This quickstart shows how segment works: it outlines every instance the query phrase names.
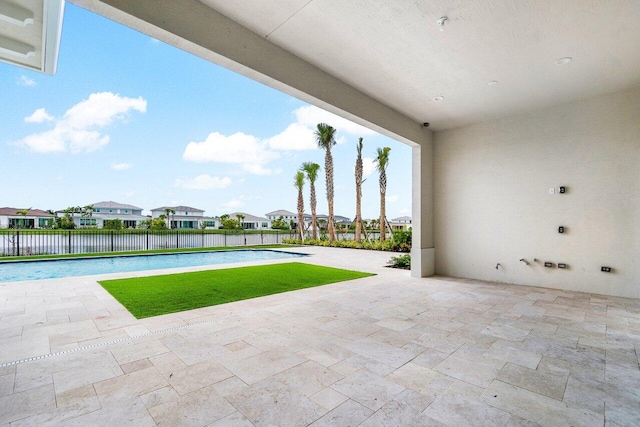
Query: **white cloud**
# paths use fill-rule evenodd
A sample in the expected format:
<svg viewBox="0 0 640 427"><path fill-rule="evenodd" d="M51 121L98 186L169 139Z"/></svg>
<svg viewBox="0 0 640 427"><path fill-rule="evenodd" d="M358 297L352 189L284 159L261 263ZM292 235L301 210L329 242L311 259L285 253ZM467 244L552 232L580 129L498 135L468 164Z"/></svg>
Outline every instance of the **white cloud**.
<svg viewBox="0 0 640 427"><path fill-rule="evenodd" d="M232 181L229 177L212 177L207 174L203 174L193 178L187 179L179 178L175 180L173 187L176 187L185 189L202 190L221 189L230 185Z"/></svg>
<svg viewBox="0 0 640 427"><path fill-rule="evenodd" d="M183 154L183 158L188 161L197 162L214 162L238 164L242 164L244 169L251 173L263 174L272 173L262 166L281 156L277 152L271 151L265 141L261 141L254 136L239 132L229 136L223 135L217 132L210 133L204 142L191 142L187 145Z"/></svg>
<svg viewBox="0 0 640 427"><path fill-rule="evenodd" d="M183 160L194 162L212 162L236 164L241 164L244 171L257 175L265 175L278 174L283 171L278 168L274 170L268 168L267 164L276 159L280 158L283 151L316 150L317 146L314 133L318 123L325 122L336 128L338 133L343 132L355 135L373 135L375 132L313 106L304 106L293 111L296 121L287 126L282 132L273 136L263 139L240 132L228 136L215 132L210 133L204 141L188 143L183 154ZM346 137L340 134L335 142L344 144Z"/></svg>
<svg viewBox="0 0 640 427"><path fill-rule="evenodd" d="M37 85L37 83L32 79L24 75L21 75L17 80L17 84L21 86L29 87L33 87Z"/></svg>
<svg viewBox="0 0 640 427"><path fill-rule="evenodd" d="M25 117L24 121L28 123L41 123L45 121L51 121L55 118L47 113L45 108L41 108L36 110L33 114L27 117Z"/></svg>
<svg viewBox="0 0 640 427"><path fill-rule="evenodd" d="M132 190L132 191L125 192L124 195L128 198L130 198L134 196L135 195L135 191Z"/></svg>
<svg viewBox="0 0 640 427"><path fill-rule="evenodd" d="M263 166L256 164L244 164L243 167L244 170L252 174L259 175L270 175L274 173L271 169L265 168ZM278 174L279 169L274 172Z"/></svg>
<svg viewBox="0 0 640 427"><path fill-rule="evenodd" d="M134 110L142 113L146 112L147 101L140 97L135 99L124 97L108 92L90 94L88 99L84 100L67 110L61 119L56 120L54 128L48 131L29 135L18 142L25 145L35 152L45 153L69 151L73 153L94 151L109 143L109 136L96 130L107 126L116 121L122 121L126 119L128 113Z"/></svg>
<svg viewBox="0 0 640 427"><path fill-rule="evenodd" d="M410 208L403 208L399 210L400 214L410 216L412 215L412 212Z"/></svg>
<svg viewBox="0 0 640 427"><path fill-rule="evenodd" d="M375 135L374 131L364 127L349 120L343 118L314 106L306 106L298 108L293 112L297 119L297 122L310 128L315 129L318 123L327 123L336 129L338 134L344 132L354 136L364 136Z"/></svg>
<svg viewBox="0 0 640 427"><path fill-rule="evenodd" d="M291 123L284 131L279 134L267 139L266 141L269 147L276 150L310 150L317 149L317 145L313 131L308 127L300 123Z"/></svg>
<svg viewBox="0 0 640 427"><path fill-rule="evenodd" d="M235 210L237 209L245 206L244 202L238 199L233 199L221 205L219 211L223 212L224 211Z"/></svg>
<svg viewBox="0 0 640 427"><path fill-rule="evenodd" d="M129 169L133 167L133 165L129 163L115 163L117 164L112 164L111 167L114 170L119 170L117 171L125 170Z"/></svg>
<svg viewBox="0 0 640 427"><path fill-rule="evenodd" d="M363 161L363 177L367 177L371 175L375 170L375 163L373 158L370 158L366 157L362 159Z"/></svg>
<svg viewBox="0 0 640 427"><path fill-rule="evenodd" d="M400 201L400 196L398 195L389 195L387 196L386 197L386 202L393 203L398 201L399 199Z"/></svg>

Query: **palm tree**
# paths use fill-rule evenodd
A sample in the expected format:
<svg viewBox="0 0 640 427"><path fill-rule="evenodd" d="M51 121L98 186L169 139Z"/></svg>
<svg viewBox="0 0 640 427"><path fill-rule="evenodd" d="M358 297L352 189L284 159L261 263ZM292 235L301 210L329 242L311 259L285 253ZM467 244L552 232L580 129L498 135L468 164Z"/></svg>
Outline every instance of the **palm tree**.
<svg viewBox="0 0 640 427"><path fill-rule="evenodd" d="M320 169L320 165L316 163L310 162L306 162L301 165L300 171L304 172L310 184L310 203L312 219L312 238L317 239L316 207L317 203L315 187L315 182L317 178Z"/></svg>
<svg viewBox="0 0 640 427"><path fill-rule="evenodd" d="M175 210L168 207L163 210L165 211L168 223L168 228L171 229L172 227L172 222L173 222L171 218L172 215L175 215Z"/></svg>
<svg viewBox="0 0 640 427"><path fill-rule="evenodd" d="M244 228L243 223L244 218L245 220L245 215L238 213L237 212L236 216L238 223L238 228Z"/></svg>
<svg viewBox="0 0 640 427"><path fill-rule="evenodd" d="M298 211L297 226L299 238L301 242L304 240L303 232L304 214L304 207L303 190L305 179L305 174L301 171L297 171L294 177L294 187L298 190L298 194L297 205Z"/></svg>
<svg viewBox="0 0 640 427"><path fill-rule="evenodd" d="M384 242L386 238L386 228L385 224L386 212L386 203L385 199L386 195L386 188L387 184L386 171L389 161L389 157L390 147L377 148L377 156L374 160L377 169L379 173L380 197L380 241Z"/></svg>
<svg viewBox="0 0 640 427"><path fill-rule="evenodd" d="M363 162L362 157L363 139L364 138L360 137L356 147L357 149L357 157L355 167L356 198L356 217L355 240L358 244L361 240L361 236L363 224L362 225L361 208L362 189L363 177Z"/></svg>
<svg viewBox="0 0 640 427"><path fill-rule="evenodd" d="M325 150L325 166L326 190L328 205L328 220L327 218L329 237L329 242L332 243L335 239L334 216L334 199L333 170L333 161L331 153L331 148L336 144L335 137L336 129L325 123L318 123L317 129L314 133L318 147Z"/></svg>

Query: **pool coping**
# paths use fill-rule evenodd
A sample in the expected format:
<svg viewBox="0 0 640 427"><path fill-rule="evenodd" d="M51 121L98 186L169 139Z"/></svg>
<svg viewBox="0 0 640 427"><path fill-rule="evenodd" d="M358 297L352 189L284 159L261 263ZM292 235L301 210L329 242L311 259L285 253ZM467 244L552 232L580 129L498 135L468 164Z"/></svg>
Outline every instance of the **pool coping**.
<svg viewBox="0 0 640 427"><path fill-rule="evenodd" d="M238 247L238 249L218 249L190 251L171 252L149 253L123 254L85 256L63 257L55 258L12 260L0 260L0 265L5 264L17 263L40 262L70 261L79 260L84 260L108 258L118 258L133 257L150 256L173 255L196 254L204 253L223 252L252 251L274 251L294 254L298 253L274 248L246 248Z"/></svg>

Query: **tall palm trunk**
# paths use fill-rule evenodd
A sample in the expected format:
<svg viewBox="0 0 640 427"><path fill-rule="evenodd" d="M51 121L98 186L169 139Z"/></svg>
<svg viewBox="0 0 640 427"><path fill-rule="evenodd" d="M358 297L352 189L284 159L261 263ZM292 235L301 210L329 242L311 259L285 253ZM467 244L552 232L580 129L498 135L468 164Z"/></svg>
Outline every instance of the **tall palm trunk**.
<svg viewBox="0 0 640 427"><path fill-rule="evenodd" d="M327 124L325 123L319 123L315 132L316 141L319 148L325 149L325 160L326 192L328 204L328 222L329 242L332 243L335 239L334 214L334 195L333 172L333 161L330 148L336 144L335 137L335 129Z"/></svg>
<svg viewBox="0 0 640 427"><path fill-rule="evenodd" d="M385 201L387 183L386 170L389 163L389 153L391 149L387 147L377 149L377 158L373 161L376 163L376 167L379 173L380 197L380 217L379 221L380 231L380 240L382 244L386 239L386 199Z"/></svg>
<svg viewBox="0 0 640 427"><path fill-rule="evenodd" d="M359 244L361 240L362 227L361 208L362 189L363 175L363 168L362 153L363 139L364 138L360 137L357 146L357 153L358 153L356 161L355 170L356 196L356 217L355 240Z"/></svg>
<svg viewBox="0 0 640 427"><path fill-rule="evenodd" d="M298 211L297 224L298 235L301 242L305 241L304 240L304 230L303 226L304 222L304 204L303 191L305 176L302 171L297 171L294 177L294 187L298 190L297 207Z"/></svg>
<svg viewBox="0 0 640 427"><path fill-rule="evenodd" d="M304 241L304 231L303 227L304 221L304 203L302 187L298 188L298 198L297 202L298 214L298 218L297 225L299 238L301 242Z"/></svg>
<svg viewBox="0 0 640 427"><path fill-rule="evenodd" d="M305 162L300 166L300 171L305 173L308 180L310 184L310 200L312 219L311 217L312 229L312 237L314 240L318 238L317 227L317 213L316 215L317 200L315 186L315 182L317 178L320 165L316 163L312 162Z"/></svg>
<svg viewBox="0 0 640 427"><path fill-rule="evenodd" d="M386 173L383 169L380 173L380 181L379 179L380 187L380 241L383 242L386 240L386 188L387 184Z"/></svg>
<svg viewBox="0 0 640 427"><path fill-rule="evenodd" d="M332 243L335 239L334 214L334 194L333 171L333 161L330 147L327 145L325 155L325 167L326 185L326 189L328 204L328 224L329 242Z"/></svg>
<svg viewBox="0 0 640 427"><path fill-rule="evenodd" d="M310 180L310 201L312 217L312 237L314 240L317 239L317 221L316 210L317 202L315 188L315 182Z"/></svg>

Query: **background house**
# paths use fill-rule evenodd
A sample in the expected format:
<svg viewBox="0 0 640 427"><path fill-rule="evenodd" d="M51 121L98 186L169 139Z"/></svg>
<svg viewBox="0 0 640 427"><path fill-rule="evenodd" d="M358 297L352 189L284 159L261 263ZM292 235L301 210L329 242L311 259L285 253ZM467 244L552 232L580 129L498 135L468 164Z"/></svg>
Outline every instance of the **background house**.
<svg viewBox="0 0 640 427"><path fill-rule="evenodd" d="M257 230L270 229L273 221L268 218L255 216L247 213L241 212L237 212L229 215L231 219L237 219L237 215L242 215L241 223L243 228L249 230Z"/></svg>
<svg viewBox="0 0 640 427"><path fill-rule="evenodd" d="M142 215L142 208L133 205L120 203L112 201L100 201L84 207L80 207L75 211L70 212L69 209L56 211L57 216L61 217L70 214L77 228L104 228L105 221L118 219L122 221L124 228L137 228L141 221L148 220L150 217ZM89 209L93 206L93 210Z"/></svg>
<svg viewBox="0 0 640 427"><path fill-rule="evenodd" d="M411 228L412 220L413 219L409 216L404 216L400 217L394 218L390 221L390 223L392 230L407 230Z"/></svg>
<svg viewBox="0 0 640 427"><path fill-rule="evenodd" d="M24 209L8 207L0 208L0 228L42 228L50 226L54 219L55 215L39 209Z"/></svg>
<svg viewBox="0 0 640 427"><path fill-rule="evenodd" d="M196 229L200 227L200 222L204 220L204 210L187 206L165 206L157 208L151 210L152 218L155 219L163 215L169 217L170 224L170 228L175 229ZM211 218L206 221L211 224Z"/></svg>

